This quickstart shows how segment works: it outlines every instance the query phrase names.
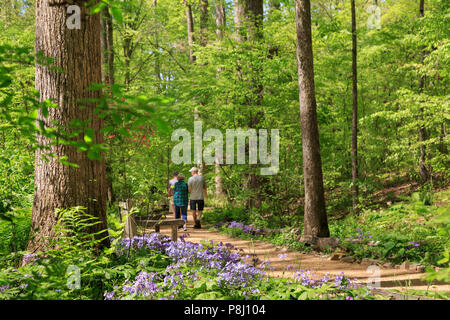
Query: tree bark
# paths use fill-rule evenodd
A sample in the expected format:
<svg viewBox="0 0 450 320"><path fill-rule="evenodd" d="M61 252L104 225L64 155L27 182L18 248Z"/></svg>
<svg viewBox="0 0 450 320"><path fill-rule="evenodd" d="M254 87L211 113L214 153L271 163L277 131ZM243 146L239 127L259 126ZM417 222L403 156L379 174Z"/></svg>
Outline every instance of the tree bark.
<svg viewBox="0 0 450 320"><path fill-rule="evenodd" d="M159 40L158 27L155 23L154 35L155 43L155 49L156 47L155 54L155 59L154 66L155 76L157 83L157 93L160 93L162 89L161 87L161 83L163 79L161 73L160 55L159 50ZM154 12L155 16L157 14L156 10L157 4L157 0L153 0L153 7L155 11Z"/></svg>
<svg viewBox="0 0 450 320"><path fill-rule="evenodd" d="M225 13L224 0L218 0L216 7L216 34L219 41L223 40L224 35L225 21L226 18ZM215 162L215 190L216 196L220 197L225 195L223 188L223 180L221 174L220 166L221 166L219 159L216 157ZM220 67L216 70L218 75L223 71Z"/></svg>
<svg viewBox="0 0 450 320"><path fill-rule="evenodd" d="M420 152L419 168L419 172L423 183L426 183L430 178L430 172L426 165L426 148L425 143L429 136L428 131L423 124L420 124L419 131L419 140L421 144L419 148ZM425 81L424 76L421 76L419 80L418 89L420 95L423 91ZM424 17L424 0L420 0L419 7L419 18ZM420 121L424 123L424 111L423 106L419 108L420 117ZM423 65L425 53L422 50L420 61Z"/></svg>
<svg viewBox="0 0 450 320"><path fill-rule="evenodd" d="M101 14L101 25L102 35L101 39L102 53L102 65L104 66L103 75L103 81L112 86L115 82L114 71L114 60L113 37L113 30L112 17L109 11L109 6L107 6L102 9Z"/></svg>
<svg viewBox="0 0 450 320"><path fill-rule="evenodd" d="M201 11L200 20L200 45L202 46L206 46L208 41L208 34L207 36L208 30L208 5L208 0L201 0L200 7L200 13Z"/></svg>
<svg viewBox="0 0 450 320"><path fill-rule="evenodd" d="M194 38L194 24L191 5L189 4L187 0L184 0L185 8L186 12L187 26L188 41L189 53L189 59L190 63L194 63L196 59L195 55L194 54L193 47L195 39Z"/></svg>
<svg viewBox="0 0 450 320"><path fill-rule="evenodd" d="M241 2L235 4L245 6L239 9L238 12L245 15L239 17L240 28L242 28L244 23L246 27L245 30L236 30L245 37L238 37L238 41L245 39L249 42L256 41L261 41L263 37L263 0L244 0ZM250 196L247 205L250 208L260 208L262 201L260 191L260 187L263 181L262 177L256 174L257 166L253 164L250 167L248 178L245 184L250 191ZM255 98L250 98L247 104L260 107L263 97L262 98L263 88L256 76L255 78L251 79L252 85L251 91L253 89ZM264 113L258 111L254 112L250 108L248 127L255 129L263 119ZM255 66L252 73L256 75L261 74L262 70L260 66Z"/></svg>
<svg viewBox="0 0 450 320"><path fill-rule="evenodd" d="M101 38L102 60L102 82L108 86L114 85L115 81L114 72L114 62L113 39L113 30L112 17L109 11L109 6L107 6L102 9L100 23L101 21ZM105 158L106 175L107 195L107 200L111 203L115 202L115 197L113 189L112 174L112 170L110 162ZM106 117L104 121L109 121Z"/></svg>
<svg viewBox="0 0 450 320"><path fill-rule="evenodd" d="M445 142L447 136L445 122L442 122L441 125L441 131L440 138L439 151L443 154L447 155L448 153L448 147L446 143Z"/></svg>
<svg viewBox="0 0 450 320"><path fill-rule="evenodd" d="M100 83L102 79L101 66L100 19L99 14L89 15L85 7L81 7L81 30L66 28L67 15L65 6L58 4L50 7L48 0L36 0L36 33L35 44L36 52L42 52L43 56L53 58L55 64L62 72L55 71L47 66L36 64L36 88L40 93L40 102L49 99L60 106L57 108L50 108L48 117L44 118L40 111L38 117L50 124L54 121L66 127L74 119L88 122L95 133L94 143L103 143L103 136L100 131L103 126L103 120L95 116L93 107L81 108L87 103L79 103L79 99L91 99L100 98L101 92L87 89L95 83ZM27 250L34 252L45 250L50 238L54 236L53 228L57 221L54 209L81 206L87 207L86 212L100 219L101 223L91 228L90 233L106 229L106 202L105 165L104 161L91 161L85 152L77 152L75 147L61 144L51 145L49 139L39 134L36 141L40 145L47 146L54 155L48 162L41 158L46 152L42 149L37 149L35 156L35 190L31 226L31 236ZM77 164L78 168L61 164L57 159L66 156L68 161ZM78 140L84 139L82 135L73 139Z"/></svg>
<svg viewBox="0 0 450 320"><path fill-rule="evenodd" d="M351 0L352 29L352 98L353 102L352 125L352 163L353 205L353 210L355 213L358 202L359 187L358 186L358 172L357 149L357 141L358 127L357 129L358 116L357 107L358 109L357 100L357 96L358 91L357 86L357 44L356 23L355 0Z"/></svg>
<svg viewBox="0 0 450 320"><path fill-rule="evenodd" d="M247 8L246 10L248 19L250 20L248 27L248 36L249 40L257 40L262 39L263 35L262 31L263 25L263 16L264 12L263 7L263 0L245 0Z"/></svg>
<svg viewBox="0 0 450 320"><path fill-rule="evenodd" d="M124 41L123 47L124 61L125 76L124 77L124 83L128 90L128 87L131 81L131 72L130 68L132 56L133 54L131 37L128 35L126 35Z"/></svg>
<svg viewBox="0 0 450 320"><path fill-rule="evenodd" d="M221 40L223 39L225 23L226 19L225 13L224 0L218 0L218 1L216 5L216 34L218 39Z"/></svg>
<svg viewBox="0 0 450 320"><path fill-rule="evenodd" d="M235 37L236 41L241 42L242 42L246 39L245 34L244 23L246 15L246 8L245 1L243 0L235 0L234 3L234 11L235 33Z"/></svg>
<svg viewBox="0 0 450 320"><path fill-rule="evenodd" d="M304 225L304 235L309 235L319 237L329 237L329 232L325 204L319 138L316 105L312 46L310 0L295 0L296 27L297 33L297 56L299 89L300 111L302 138L303 167L305 190Z"/></svg>

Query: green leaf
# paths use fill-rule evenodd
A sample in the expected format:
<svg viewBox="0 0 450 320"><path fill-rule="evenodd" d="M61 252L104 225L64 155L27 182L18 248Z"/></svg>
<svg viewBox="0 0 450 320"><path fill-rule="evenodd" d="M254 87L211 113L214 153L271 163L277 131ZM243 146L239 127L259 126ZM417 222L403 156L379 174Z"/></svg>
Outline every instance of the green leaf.
<svg viewBox="0 0 450 320"><path fill-rule="evenodd" d="M120 8L113 6L111 8L112 17L113 16L117 23L122 24L123 22L122 10Z"/></svg>
<svg viewBox="0 0 450 320"><path fill-rule="evenodd" d="M119 128L118 131L121 135L125 137L129 137L131 136L129 132L127 132L129 131L123 128Z"/></svg>
<svg viewBox="0 0 450 320"><path fill-rule="evenodd" d="M49 114L48 107L45 105L43 105L42 108L42 113L43 117L47 118Z"/></svg>
<svg viewBox="0 0 450 320"><path fill-rule="evenodd" d="M116 124L118 125L122 123L122 119L118 113L112 113L111 117L115 125Z"/></svg>
<svg viewBox="0 0 450 320"><path fill-rule="evenodd" d="M193 299L197 300L212 300L219 299L223 296L222 295L220 292L212 291L214 292L210 292L202 293L198 295Z"/></svg>
<svg viewBox="0 0 450 320"><path fill-rule="evenodd" d="M101 9L105 7L106 5L107 7L107 3L106 3L102 1L98 3L90 8L89 14L95 14L101 11Z"/></svg>
<svg viewBox="0 0 450 320"><path fill-rule="evenodd" d="M168 124L164 120L160 119L154 119L154 121L158 129L164 133L170 133L170 128Z"/></svg>
<svg viewBox="0 0 450 320"><path fill-rule="evenodd" d="M94 140L94 130L91 128L86 128L85 131L84 140L87 144L91 144Z"/></svg>
<svg viewBox="0 0 450 320"><path fill-rule="evenodd" d="M91 160L100 160L98 161L102 160L101 155L99 150L90 149L88 152L88 158Z"/></svg>
<svg viewBox="0 0 450 320"><path fill-rule="evenodd" d="M1 220L5 220L11 222L13 221L10 217L4 214L0 213L0 218Z"/></svg>
<svg viewBox="0 0 450 320"><path fill-rule="evenodd" d="M308 293L309 292L305 291L299 296L298 300L307 300L308 298Z"/></svg>
<svg viewBox="0 0 450 320"><path fill-rule="evenodd" d="M100 130L102 131L100 132L107 133L111 132L113 131L115 127L113 126L106 126Z"/></svg>
<svg viewBox="0 0 450 320"><path fill-rule="evenodd" d="M69 158L66 156L62 156L64 157L59 158L59 162L63 164L63 165L67 165L73 167L77 167L77 168L80 166L74 163L72 163L67 160Z"/></svg>
<svg viewBox="0 0 450 320"><path fill-rule="evenodd" d="M0 79L0 88L9 87L12 82L12 78L8 76L2 76Z"/></svg>

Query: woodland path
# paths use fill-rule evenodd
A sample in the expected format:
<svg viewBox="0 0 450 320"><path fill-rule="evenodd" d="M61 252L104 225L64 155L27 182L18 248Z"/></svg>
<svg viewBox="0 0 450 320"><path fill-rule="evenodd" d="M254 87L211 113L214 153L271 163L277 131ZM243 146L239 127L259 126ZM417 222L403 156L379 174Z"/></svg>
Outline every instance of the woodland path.
<svg viewBox="0 0 450 320"><path fill-rule="evenodd" d="M232 244L235 248L243 252L244 255L251 255L247 263L252 263L252 259L256 256L258 259L258 265L265 260L271 260L270 266L274 269L269 272L269 276L276 277L293 277L293 271L286 271L286 266L291 265L298 270L312 270L319 277L323 276L329 272L330 279L342 272L348 277L352 279L357 278L359 284L366 285L369 279L374 274L366 271L370 264L349 263L328 260L328 255L317 253L305 253L285 248L279 247L267 242L256 240L245 240L231 237L225 234L210 229L206 226L202 226L202 229L194 229L190 213L188 217L187 231L179 230L179 236L188 233L186 240L196 243L203 241L212 241ZM394 289L403 290L408 289L438 291L443 291L450 292L450 285L444 283L440 283L430 286L425 282L419 279L425 274L415 271L380 267L380 281L381 289ZM163 228L160 233L170 236L171 229ZM280 258L280 254L288 255L284 258Z"/></svg>

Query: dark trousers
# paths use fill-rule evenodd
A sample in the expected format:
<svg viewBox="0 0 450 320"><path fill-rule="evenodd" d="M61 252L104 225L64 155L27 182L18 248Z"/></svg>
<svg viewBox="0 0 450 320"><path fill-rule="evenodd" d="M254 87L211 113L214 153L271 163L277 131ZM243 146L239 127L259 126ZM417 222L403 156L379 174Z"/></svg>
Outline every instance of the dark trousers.
<svg viewBox="0 0 450 320"><path fill-rule="evenodd" d="M187 222L187 205L185 206L176 206L175 204L175 219L179 219L181 214L182 219L186 222Z"/></svg>

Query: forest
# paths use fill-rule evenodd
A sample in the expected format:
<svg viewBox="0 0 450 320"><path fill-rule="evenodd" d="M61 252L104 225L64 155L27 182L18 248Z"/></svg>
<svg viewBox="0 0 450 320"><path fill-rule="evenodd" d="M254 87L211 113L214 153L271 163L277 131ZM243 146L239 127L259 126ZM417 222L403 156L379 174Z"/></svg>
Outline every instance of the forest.
<svg viewBox="0 0 450 320"><path fill-rule="evenodd" d="M449 124L450 2L445 0L0 0L0 260L0 300L450 300L450 191ZM260 305L245 312L263 315L266 310ZM194 304L184 314L195 314ZM232 307L235 314L245 311Z"/></svg>

